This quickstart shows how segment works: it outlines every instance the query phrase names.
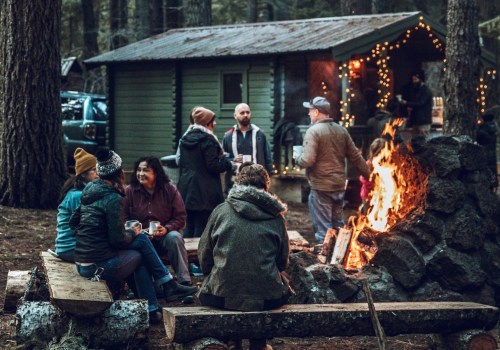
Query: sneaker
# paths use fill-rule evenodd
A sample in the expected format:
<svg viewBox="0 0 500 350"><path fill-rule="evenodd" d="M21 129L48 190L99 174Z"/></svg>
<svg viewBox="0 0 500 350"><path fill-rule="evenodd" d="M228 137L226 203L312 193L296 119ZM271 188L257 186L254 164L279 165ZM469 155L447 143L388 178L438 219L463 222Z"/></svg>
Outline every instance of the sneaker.
<svg viewBox="0 0 500 350"><path fill-rule="evenodd" d="M150 311L149 314L149 323L152 324L157 324L162 322L162 320L163 320L161 311L157 309L158 310Z"/></svg>
<svg viewBox="0 0 500 350"><path fill-rule="evenodd" d="M203 276L203 274L200 267L197 265L193 263L191 263L190 266L190 271L192 276L198 277Z"/></svg>
<svg viewBox="0 0 500 350"><path fill-rule="evenodd" d="M186 286L179 284L174 280L170 281L162 285L165 299L168 302L175 301L196 293L198 290L198 288L194 286Z"/></svg>

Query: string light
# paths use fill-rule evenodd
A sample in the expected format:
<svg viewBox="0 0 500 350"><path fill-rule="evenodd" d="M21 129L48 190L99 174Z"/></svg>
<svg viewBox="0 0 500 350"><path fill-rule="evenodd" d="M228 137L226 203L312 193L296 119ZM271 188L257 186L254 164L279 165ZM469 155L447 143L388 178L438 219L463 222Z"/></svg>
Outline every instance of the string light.
<svg viewBox="0 0 500 350"><path fill-rule="evenodd" d="M477 102L479 107L480 114L483 114L485 111L487 90L489 86L489 81L497 79L496 78L496 70L487 70L485 73L484 71L485 77L480 77L478 86L476 89L478 92Z"/></svg>

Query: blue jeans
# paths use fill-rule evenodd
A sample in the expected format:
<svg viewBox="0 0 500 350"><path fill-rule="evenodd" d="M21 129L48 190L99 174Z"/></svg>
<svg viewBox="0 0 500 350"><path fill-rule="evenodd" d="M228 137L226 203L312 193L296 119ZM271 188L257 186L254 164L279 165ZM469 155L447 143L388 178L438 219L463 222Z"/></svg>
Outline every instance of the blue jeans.
<svg viewBox="0 0 500 350"><path fill-rule="evenodd" d="M186 210L187 214L186 225L183 236L186 238L197 237L201 237L209 218L211 211L207 210Z"/></svg>
<svg viewBox="0 0 500 350"><path fill-rule="evenodd" d="M328 228L333 228L338 229L344 226L343 210L343 206L345 191L319 191L311 189L308 203L310 215L316 239L319 243L323 243Z"/></svg>
<svg viewBox="0 0 500 350"><path fill-rule="evenodd" d="M164 236L156 238L152 241L154 246L160 254L167 254L174 270L177 276L177 279L179 283L191 281L188 265L188 258L184 240L182 235L176 231L171 231Z"/></svg>
<svg viewBox="0 0 500 350"><path fill-rule="evenodd" d="M96 263L86 266L76 265L78 273L84 277L89 278L93 277L98 267L104 268L100 278L113 283L118 283L122 280L127 280L130 275L134 277L135 284L140 298L148 300L148 311L154 311L158 309L158 303L151 276L141 259L141 255L138 251L132 250L120 250L118 255L107 260Z"/></svg>
<svg viewBox="0 0 500 350"><path fill-rule="evenodd" d="M132 242L127 248L140 252L143 262L146 266L150 274L154 279L156 286L160 286L165 283L173 279L172 275L170 273L159 257L149 237L144 234L139 234L134 238Z"/></svg>

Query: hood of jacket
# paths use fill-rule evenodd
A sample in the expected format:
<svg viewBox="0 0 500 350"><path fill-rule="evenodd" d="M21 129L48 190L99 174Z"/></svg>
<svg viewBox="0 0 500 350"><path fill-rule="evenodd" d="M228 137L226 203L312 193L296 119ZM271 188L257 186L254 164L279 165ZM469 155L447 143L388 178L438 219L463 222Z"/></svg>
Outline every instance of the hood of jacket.
<svg viewBox="0 0 500 350"><path fill-rule="evenodd" d="M123 194L113 187L112 187L106 183L101 179L97 179L87 184L82 193L81 200L82 205L88 205L93 203L111 194L115 194L117 193L123 196Z"/></svg>
<svg viewBox="0 0 500 350"><path fill-rule="evenodd" d="M187 148L188 149L192 149L196 147L199 143L205 140L210 137L215 137L211 134L210 134L206 128L195 125L195 126L190 129L181 139L180 141L181 145Z"/></svg>
<svg viewBox="0 0 500 350"><path fill-rule="evenodd" d="M267 220L272 219L280 215L284 215L287 210L286 204L282 202L274 195L270 193L252 186L234 185L228 194L227 203L238 213L243 217L252 220Z"/></svg>

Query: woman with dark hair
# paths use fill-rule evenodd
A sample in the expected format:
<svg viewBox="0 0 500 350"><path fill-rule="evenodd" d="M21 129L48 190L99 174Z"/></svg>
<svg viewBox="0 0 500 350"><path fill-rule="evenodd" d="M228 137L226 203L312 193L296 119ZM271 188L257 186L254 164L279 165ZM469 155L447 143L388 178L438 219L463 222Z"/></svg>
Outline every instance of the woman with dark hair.
<svg viewBox="0 0 500 350"><path fill-rule="evenodd" d="M152 237L152 243L159 253L168 255L179 283L185 285L191 285L191 280L188 268L188 262L184 239L179 231L184 228L186 220L186 213L181 195L165 173L159 159L152 156L140 158L135 162L129 185L126 189L123 208L125 220L139 220L143 227L149 227L150 222L158 221L159 223Z"/></svg>
<svg viewBox="0 0 500 350"><path fill-rule="evenodd" d="M88 278L98 274L104 280L109 283L112 290L120 285L121 280L126 280L139 298L147 299L150 322L157 323L161 321L162 315L159 308L153 283L153 277L157 286L162 286L166 297L172 294L181 295L177 287L187 287L177 285L168 271L161 262L149 239L138 230L125 230L122 219L121 212L122 201L124 196L124 176L121 159L114 151L105 151L97 154L97 173L100 178L86 186L82 193L80 210L76 211L71 218L70 227L77 228L76 239L75 260L79 274Z"/></svg>
<svg viewBox="0 0 500 350"><path fill-rule="evenodd" d="M76 244L75 234L71 229L69 225L70 218L80 204L80 199L82 191L86 184L97 178L96 167L97 160L95 156L87 152L81 148L77 148L74 153L75 165L75 175L70 177L64 184L60 193L58 210L57 215L57 221L55 245L56 250L55 255L61 259L68 262L74 262L74 251ZM53 252L49 250L53 255Z"/></svg>
<svg viewBox="0 0 500 350"><path fill-rule="evenodd" d="M270 180L268 173L261 164L243 163L237 176L235 185L231 189L225 202L217 207L210 216L207 226L200 239L198 253L201 268L205 276L199 295L202 304L227 309L243 311L256 311L277 308L286 303L289 294L287 285L283 282L281 272L288 266L289 243L284 216L287 206L269 192ZM265 339L250 339L250 349L269 349Z"/></svg>

